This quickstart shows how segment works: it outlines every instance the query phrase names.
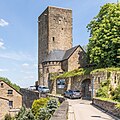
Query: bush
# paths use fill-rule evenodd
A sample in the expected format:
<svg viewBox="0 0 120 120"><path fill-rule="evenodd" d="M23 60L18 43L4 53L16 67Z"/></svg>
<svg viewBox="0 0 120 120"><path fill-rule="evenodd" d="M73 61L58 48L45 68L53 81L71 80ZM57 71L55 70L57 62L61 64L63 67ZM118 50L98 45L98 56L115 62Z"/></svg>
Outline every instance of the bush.
<svg viewBox="0 0 120 120"><path fill-rule="evenodd" d="M120 102L120 85L115 89L114 94L112 98L112 99L117 101Z"/></svg>
<svg viewBox="0 0 120 120"><path fill-rule="evenodd" d="M53 99L49 100L47 104L47 108L50 114L53 115L53 114L58 107L58 101L56 99Z"/></svg>
<svg viewBox="0 0 120 120"><path fill-rule="evenodd" d="M14 120L14 117L10 117L12 116L10 114L6 114L4 118L4 120Z"/></svg>
<svg viewBox="0 0 120 120"><path fill-rule="evenodd" d="M27 110L25 110L27 109L23 106L20 110L18 114L16 116L16 120L35 120L34 117L33 113L32 113L31 109Z"/></svg>
<svg viewBox="0 0 120 120"><path fill-rule="evenodd" d="M34 100L34 101L32 105L32 112L34 115L36 119L40 111L40 108L42 108L46 106L49 99L50 98L41 98L37 100Z"/></svg>
<svg viewBox="0 0 120 120"><path fill-rule="evenodd" d="M42 108L40 108L38 113L37 114L36 118L39 120L49 120L50 118L58 107L59 103L56 99L50 99L47 103L47 105Z"/></svg>
<svg viewBox="0 0 120 120"><path fill-rule="evenodd" d="M107 98L109 97L108 90L108 86L103 86L105 87L100 87L97 91L96 96L99 97L106 97L104 98L108 97Z"/></svg>
<svg viewBox="0 0 120 120"><path fill-rule="evenodd" d="M47 108L40 108L39 115L38 113L37 120L49 120L51 116L51 115L48 110Z"/></svg>

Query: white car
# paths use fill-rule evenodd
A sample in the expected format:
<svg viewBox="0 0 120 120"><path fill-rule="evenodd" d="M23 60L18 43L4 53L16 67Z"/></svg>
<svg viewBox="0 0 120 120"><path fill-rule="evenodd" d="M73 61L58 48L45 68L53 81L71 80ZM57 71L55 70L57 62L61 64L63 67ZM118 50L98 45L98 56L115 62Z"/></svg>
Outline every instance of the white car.
<svg viewBox="0 0 120 120"><path fill-rule="evenodd" d="M50 91L48 87L44 86L38 86L38 91L42 93L49 93Z"/></svg>

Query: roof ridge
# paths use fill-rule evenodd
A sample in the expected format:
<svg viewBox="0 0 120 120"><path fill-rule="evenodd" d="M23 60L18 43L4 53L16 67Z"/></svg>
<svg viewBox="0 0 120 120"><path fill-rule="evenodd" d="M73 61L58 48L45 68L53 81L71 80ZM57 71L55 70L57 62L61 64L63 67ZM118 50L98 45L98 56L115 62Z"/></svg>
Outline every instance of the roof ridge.
<svg viewBox="0 0 120 120"><path fill-rule="evenodd" d="M69 58L78 47L80 47L80 45L76 45L78 46L75 46L67 50L66 51L64 55L62 60L65 60Z"/></svg>

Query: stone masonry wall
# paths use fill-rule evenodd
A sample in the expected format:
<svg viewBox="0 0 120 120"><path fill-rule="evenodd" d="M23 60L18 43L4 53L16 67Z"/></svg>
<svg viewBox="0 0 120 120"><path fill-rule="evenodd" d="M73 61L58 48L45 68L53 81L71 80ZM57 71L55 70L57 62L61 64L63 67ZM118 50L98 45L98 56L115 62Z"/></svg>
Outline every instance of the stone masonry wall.
<svg viewBox="0 0 120 120"><path fill-rule="evenodd" d="M80 62L82 60L82 56L81 55L81 59L79 55L82 51L82 50L79 46L73 54L72 54L68 60L68 71L72 71L72 70L80 68L78 67L83 67L83 64L85 64L81 62L81 65Z"/></svg>
<svg viewBox="0 0 120 120"><path fill-rule="evenodd" d="M92 77L94 80L94 97L96 94L97 90L100 86L100 83L107 80L108 78L110 81L111 86L115 89L120 82L120 73L118 71L114 71L110 72L105 70L105 71L98 72L92 73Z"/></svg>
<svg viewBox="0 0 120 120"><path fill-rule="evenodd" d="M47 8L38 18L38 80L40 85L43 85L44 75L43 77L44 72L42 64L42 62L47 56L50 52L51 51L57 49L62 50L66 50L72 47L72 10L60 8L52 7L47 7Z"/></svg>
<svg viewBox="0 0 120 120"><path fill-rule="evenodd" d="M22 95L11 87L9 85L2 81L0 81L0 96L0 97L10 100L8 101L13 101L13 108L21 108L22 106ZM13 93L12 94L8 94L8 90L13 90ZM1 86L2 82L3 84L3 86Z"/></svg>
<svg viewBox="0 0 120 120"><path fill-rule="evenodd" d="M68 108L69 106L68 101L64 101L60 106L54 113L52 117L51 116L50 120L67 120L68 114Z"/></svg>
<svg viewBox="0 0 120 120"><path fill-rule="evenodd" d="M111 114L112 114L120 118L120 109L116 108L115 106L117 103L107 101L103 101L99 99L93 98L93 99L92 103L97 106L103 109Z"/></svg>
<svg viewBox="0 0 120 120"><path fill-rule="evenodd" d="M42 77L43 71L42 62L47 55L48 53L48 9L46 9L38 18L38 83L42 85L43 83L43 75Z"/></svg>
<svg viewBox="0 0 120 120"><path fill-rule="evenodd" d="M43 66L45 67L43 67L44 71L44 75L43 73L44 77L44 81L43 85L48 86L48 81L50 78L49 77L49 73L63 72L62 71L61 66L61 62L46 62L46 64L45 62Z"/></svg>
<svg viewBox="0 0 120 120"><path fill-rule="evenodd" d="M3 120L4 116L8 113L10 108L9 107L9 100L2 98L0 98L0 120Z"/></svg>
<svg viewBox="0 0 120 120"><path fill-rule="evenodd" d="M105 70L106 71L97 72L90 74L86 75L82 75L70 78L72 79L71 85L71 89L76 89L77 87L80 91L81 87L82 80L83 81L86 79L90 79L91 81L91 89L93 89L93 93L91 92L93 97L97 96L96 95L96 93L100 86L100 83L108 79L110 79L111 82L110 83L114 89L119 83L120 85L120 73L116 71L109 72ZM93 86L92 84L93 82Z"/></svg>
<svg viewBox="0 0 120 120"><path fill-rule="evenodd" d="M63 62L62 60L61 67L62 68L64 72L68 71L68 60L64 60Z"/></svg>
<svg viewBox="0 0 120 120"><path fill-rule="evenodd" d="M72 10L68 9L59 8L53 7L49 6L51 7L48 7L49 15L49 40L48 38L49 46L49 51L56 49L65 50L66 50L72 47Z"/></svg>
<svg viewBox="0 0 120 120"><path fill-rule="evenodd" d="M23 106L24 104L27 108L31 108L32 104L34 100L39 99L39 93L38 92L30 91L32 90L22 89L21 87L20 92L22 93L23 97Z"/></svg>

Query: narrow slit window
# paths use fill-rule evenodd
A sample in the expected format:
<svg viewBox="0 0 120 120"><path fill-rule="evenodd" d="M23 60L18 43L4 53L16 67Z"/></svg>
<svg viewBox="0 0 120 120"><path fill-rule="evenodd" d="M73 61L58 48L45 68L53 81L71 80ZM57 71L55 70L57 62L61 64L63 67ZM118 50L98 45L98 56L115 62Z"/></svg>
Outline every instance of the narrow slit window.
<svg viewBox="0 0 120 120"><path fill-rule="evenodd" d="M53 42L55 41L55 37L52 38Z"/></svg>
<svg viewBox="0 0 120 120"><path fill-rule="evenodd" d="M100 82L100 77L98 77L98 82L100 85L101 80Z"/></svg>

